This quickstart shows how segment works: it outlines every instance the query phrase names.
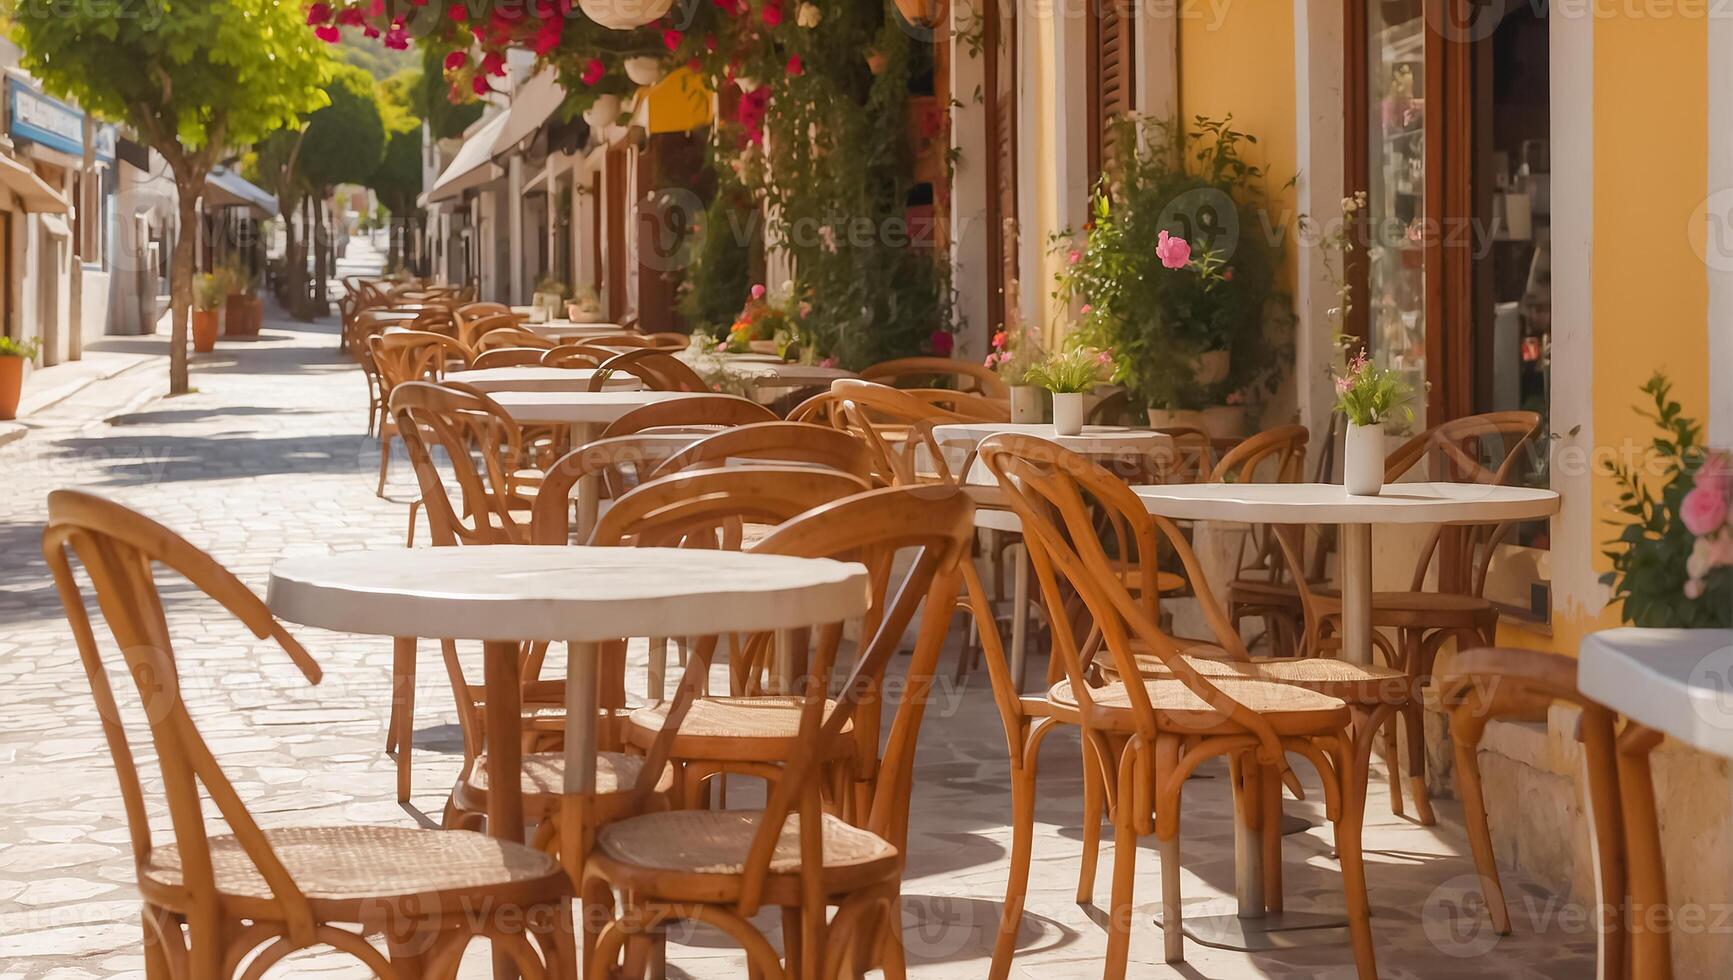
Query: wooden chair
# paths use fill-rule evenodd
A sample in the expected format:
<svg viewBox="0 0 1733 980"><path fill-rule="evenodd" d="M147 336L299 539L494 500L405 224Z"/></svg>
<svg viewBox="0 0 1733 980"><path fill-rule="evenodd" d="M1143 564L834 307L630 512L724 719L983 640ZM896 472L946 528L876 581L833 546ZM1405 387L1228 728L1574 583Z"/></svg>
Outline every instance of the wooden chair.
<svg viewBox="0 0 1733 980"><path fill-rule="evenodd" d="M924 481L954 482L941 448L932 435L932 426L970 421L968 417L928 402L911 393L878 383L851 379L833 382L831 394L839 400L839 412L846 429L872 449L880 462L880 477L888 484L910 485Z"/></svg>
<svg viewBox="0 0 1733 980"><path fill-rule="evenodd" d="M117 774L130 832L143 907L145 971L152 977L228 977L251 955L246 977L259 976L291 952L320 945L351 955L375 975L390 979L454 975L466 945L483 935L526 976L570 976L576 967L571 920L572 884L556 861L529 848L469 832L436 833L386 826L260 827L219 765L170 679L181 677L156 579L157 565L177 573L240 620L257 638L276 640L311 683L319 683L321 670L248 588L211 558L168 529L108 500L62 489L51 494L43 547L73 631ZM142 781L110 682L110 665L99 645L69 558L74 553L84 568L113 639L136 683L161 774L163 802L150 803ZM147 810L166 811L174 843L158 845ZM211 834L205 818L206 800L230 832ZM384 932L389 948L383 953L366 938Z"/></svg>
<svg viewBox="0 0 1733 980"><path fill-rule="evenodd" d="M563 344L543 351L541 363L545 366L567 368L595 368L620 352L585 344Z"/></svg>
<svg viewBox="0 0 1733 980"><path fill-rule="evenodd" d="M549 350L556 346L555 342L532 331L514 326L503 326L494 328L479 336L475 347L480 351L506 347L529 347Z"/></svg>
<svg viewBox="0 0 1733 980"><path fill-rule="evenodd" d="M1292 576L1298 573L1321 589L1324 582L1329 548L1333 546L1335 528L1320 528L1316 546L1296 565L1270 546L1274 540L1268 530L1258 532L1260 550L1248 560L1243 545L1235 574L1226 591L1230 620L1238 626L1247 616L1262 617L1265 627L1264 639L1269 642L1272 655L1281 656L1300 654L1305 631L1304 614L1298 590L1294 587ZM1328 483L1333 479L1336 435L1341 415L1333 412L1313 472L1313 483Z"/></svg>
<svg viewBox="0 0 1733 980"><path fill-rule="evenodd" d="M928 404L973 421L985 421L1006 422L1010 421L1010 409L1008 400L991 398L977 394L946 389L924 389L905 388L898 389Z"/></svg>
<svg viewBox="0 0 1733 980"><path fill-rule="evenodd" d="M1603 976L1663 976L1651 967L1628 975L1627 950L1630 940L1623 925L1628 877L1656 874L1656 870L1628 867L1622 816L1625 795L1617 767L1605 763L1616 758L1621 742L1614 713L1578 693L1576 658L1556 653L1517 649L1479 648L1455 653L1437 676L1441 704L1447 708L1455 761L1454 778L1488 913L1498 935L1510 935L1511 925L1490 834L1478 764L1478 747L1487 724L1497 718L1544 720L1548 706L1557 701L1581 708L1579 737L1587 746L1587 807L1592 822L1600 903L1598 929ZM1658 946L1664 955L1667 943L1663 934Z"/></svg>
<svg viewBox="0 0 1733 980"><path fill-rule="evenodd" d="M719 466L735 461L798 463L835 469L852 475L871 485L876 464L873 454L863 443L848 433L808 423L792 422L762 422L726 429L696 442L661 465L653 475L660 476L691 469Z"/></svg>
<svg viewBox="0 0 1733 980"><path fill-rule="evenodd" d="M1352 731L1377 731L1377 715L1318 688L1377 682L1378 675L1357 671L1347 678L1331 670L1298 684L1275 680L1247 659L1242 645L1213 597L1178 526L1150 515L1127 486L1087 460L1043 440L1000 434L985 441L979 453L1021 521L1043 597L1055 624L1070 622L1065 586L1079 595L1122 681L1099 683L1069 627L1054 628L1054 652L1064 665L1065 677L1048 692L1045 705L1023 713L1055 719L1030 736L1032 742L1058 721L1075 721L1085 733L1085 765L1099 771L1116 830L1105 977L1116 980L1126 975L1138 836L1153 833L1160 843L1165 950L1168 963L1183 960L1179 841L1183 784L1200 763L1226 755L1235 793L1236 851L1258 849L1266 859L1260 894L1242 894L1262 911L1280 911L1280 796L1289 752L1309 760L1324 783L1326 816L1332 821L1343 872L1348 922L1360 977L1376 977L1360 843L1371 738L1355 739ZM1168 547L1181 557L1219 648L1238 664L1215 670L1159 629L1154 594L1128 591L1097 530L1104 514L1134 542L1137 556L1153 556ZM1033 750L1022 745L1015 788L1013 866L992 977L1004 977L1015 942L1028 868L1033 800ZM1093 841L1085 840L1084 883L1093 886Z"/></svg>
<svg viewBox="0 0 1733 980"><path fill-rule="evenodd" d="M466 317L459 314L456 335L460 341L473 347L479 347L481 339L493 330L521 327L524 318L509 312L491 312Z"/></svg>
<svg viewBox="0 0 1733 980"><path fill-rule="evenodd" d="M785 419L791 422L804 422L839 429L846 429L846 423L841 414L842 398L833 392L826 390L812 395L799 402L787 411Z"/></svg>
<svg viewBox="0 0 1733 980"><path fill-rule="evenodd" d="M531 347L504 347L483 351L478 354L472 363L471 368L476 370L501 367L541 365L547 350Z"/></svg>
<svg viewBox="0 0 1733 980"><path fill-rule="evenodd" d="M650 345L659 349L670 351L686 350L690 345L691 337L686 334L668 331L662 331L643 335Z"/></svg>
<svg viewBox="0 0 1733 980"><path fill-rule="evenodd" d="M634 333L616 333L584 338L587 343L598 346L628 349L650 348L655 346L645 335Z"/></svg>
<svg viewBox="0 0 1733 980"><path fill-rule="evenodd" d="M1216 465L1213 438L1202 429L1182 426L1158 427L1154 431L1166 434L1172 438L1175 449L1175 460L1164 481L1171 483L1208 482Z"/></svg>
<svg viewBox="0 0 1733 980"><path fill-rule="evenodd" d="M604 389L611 374L618 372L630 374L640 379L648 390L705 393L714 391L709 384L689 366L666 352L652 348L640 348L613 355L602 363L590 382L590 391L599 391Z"/></svg>
<svg viewBox="0 0 1733 980"><path fill-rule="evenodd" d="M943 380L953 381L957 390L974 392L993 399L1009 399L1009 387L993 370L971 362L944 357L929 357L899 358L873 365L860 372L861 379L898 387L928 387L924 385L904 385L899 382Z"/></svg>
<svg viewBox="0 0 1733 980"><path fill-rule="evenodd" d="M382 400L388 405L391 394L399 384L421 380L438 381L454 366L461 369L471 364L475 353L460 342L440 334L422 331L401 331L371 336L368 340L372 360L379 374ZM379 478L376 495L382 497L388 474L391 442L399 435L387 412L379 428L381 451Z"/></svg>
<svg viewBox="0 0 1733 980"><path fill-rule="evenodd" d="M647 404L622 415L603 430L602 437L607 438L656 430L667 431L708 432L730 427L761 422L777 421L776 416L766 408L744 398L722 394L711 394Z"/></svg>
<svg viewBox="0 0 1733 980"><path fill-rule="evenodd" d="M839 695L832 698L826 684L810 683L799 701L798 735L762 810L687 810L629 818L600 830L581 893L600 907L618 890L625 902L610 922L586 918L586 929L597 927L586 976L608 976L626 951L628 975L634 975L670 921L699 921L716 927L742 946L754 977L836 977L880 966L893 979L905 975L898 909L914 748L955 592L956 570L972 533L971 502L958 492L939 496L916 488L887 488L837 501L785 524L753 549L757 553L860 560L889 572L889 557L904 547L917 552L899 588L875 589L862 644ZM917 613L921 625L877 781L855 824L824 810L823 762L864 716L883 710L871 678L882 675ZM708 659L700 649L687 669L660 738L650 747L648 767L661 765L694 702ZM819 628L812 677L828 677L837 658L842 624ZM781 908L785 954L781 959L751 919L764 906Z"/></svg>

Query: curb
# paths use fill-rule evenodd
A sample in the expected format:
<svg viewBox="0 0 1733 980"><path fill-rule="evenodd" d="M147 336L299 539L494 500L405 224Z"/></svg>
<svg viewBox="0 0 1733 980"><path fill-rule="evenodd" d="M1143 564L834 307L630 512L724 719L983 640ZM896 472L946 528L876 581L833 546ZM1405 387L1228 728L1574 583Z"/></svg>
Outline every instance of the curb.
<svg viewBox="0 0 1733 980"><path fill-rule="evenodd" d="M121 377L141 368L157 363L157 358L145 357L104 374L95 374L74 385L69 385L57 392L51 399L29 407L30 414L34 414L59 405L96 384ZM32 429L21 421L0 421L0 448L25 437ZM143 404L155 399L156 395L142 391L140 396L127 402L125 411L117 414L134 411Z"/></svg>

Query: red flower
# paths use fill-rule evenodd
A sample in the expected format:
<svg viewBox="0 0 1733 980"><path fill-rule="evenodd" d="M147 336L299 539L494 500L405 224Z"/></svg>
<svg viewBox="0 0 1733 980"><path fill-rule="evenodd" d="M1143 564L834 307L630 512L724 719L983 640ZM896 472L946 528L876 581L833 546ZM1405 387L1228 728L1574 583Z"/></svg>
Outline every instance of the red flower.
<svg viewBox="0 0 1733 980"><path fill-rule="evenodd" d="M802 59L799 54L794 54L789 59L786 66L786 74L790 76L798 76L804 74L804 68Z"/></svg>
<svg viewBox="0 0 1733 980"><path fill-rule="evenodd" d="M341 31L336 27L328 24L316 27L314 31L316 37L329 44L336 44L341 38Z"/></svg>
<svg viewBox="0 0 1733 980"><path fill-rule="evenodd" d="M772 0L771 4L767 3L762 12L761 17L764 24L768 27L774 28L780 25L783 19L783 13L779 4Z"/></svg>
<svg viewBox="0 0 1733 980"><path fill-rule="evenodd" d="M704 45L707 51L714 52L718 49L718 38L714 35L707 35L704 40Z"/></svg>
<svg viewBox="0 0 1733 980"><path fill-rule="evenodd" d="M396 50L407 50L409 46L409 39L404 27L400 24L392 27L386 34L383 43L388 48Z"/></svg>
<svg viewBox="0 0 1733 980"><path fill-rule="evenodd" d="M670 52L678 50L684 39L683 33L676 29L670 28L663 31L662 38L664 45Z"/></svg>
<svg viewBox="0 0 1733 980"><path fill-rule="evenodd" d="M935 356L949 357L954 348L954 338L950 333L942 329L937 329L930 335L928 344L931 351Z"/></svg>
<svg viewBox="0 0 1733 980"><path fill-rule="evenodd" d="M543 22L534 39L532 45L533 49L538 56L544 56L559 46L563 30L563 21L559 19L552 19Z"/></svg>
<svg viewBox="0 0 1733 980"><path fill-rule="evenodd" d="M464 4L461 0L448 8L448 16L452 21L461 23L469 21L469 12Z"/></svg>
<svg viewBox="0 0 1733 980"><path fill-rule="evenodd" d="M479 96L488 94L491 90L490 86L485 75L479 74L472 79L471 87L474 93Z"/></svg>
<svg viewBox="0 0 1733 980"><path fill-rule="evenodd" d="M739 0L714 0L715 5L725 13L730 14L736 14L740 12L740 7Z"/></svg>
<svg viewBox="0 0 1733 980"><path fill-rule="evenodd" d="M360 27L364 24L364 15L359 8L349 7L339 11L336 16L336 21L339 25Z"/></svg>
<svg viewBox="0 0 1733 980"><path fill-rule="evenodd" d="M380 31L371 25L366 25L363 29L363 33L364 37L371 39L380 37Z"/></svg>
<svg viewBox="0 0 1733 980"><path fill-rule="evenodd" d="M366 14L370 17L382 17L385 12L385 5L384 0L371 0Z"/></svg>
<svg viewBox="0 0 1733 980"><path fill-rule="evenodd" d="M599 83L605 75L606 69L602 61L598 58L592 58L587 61L580 77L581 82L587 86L593 86Z"/></svg>
<svg viewBox="0 0 1733 980"><path fill-rule="evenodd" d="M306 25L318 25L328 22L332 16L331 7L326 3L321 2L312 4L308 8L306 18Z"/></svg>
<svg viewBox="0 0 1733 980"><path fill-rule="evenodd" d="M464 67L468 61L468 55L466 51L457 50L449 53L444 60L444 71L449 72L458 70Z"/></svg>
<svg viewBox="0 0 1733 980"><path fill-rule="evenodd" d="M479 66L480 72L484 75L490 75L504 76L505 58L498 52L490 52L485 53Z"/></svg>
<svg viewBox="0 0 1733 980"><path fill-rule="evenodd" d="M700 71L702 66L699 58L693 57L686 62L686 67L691 71L695 73Z"/></svg>

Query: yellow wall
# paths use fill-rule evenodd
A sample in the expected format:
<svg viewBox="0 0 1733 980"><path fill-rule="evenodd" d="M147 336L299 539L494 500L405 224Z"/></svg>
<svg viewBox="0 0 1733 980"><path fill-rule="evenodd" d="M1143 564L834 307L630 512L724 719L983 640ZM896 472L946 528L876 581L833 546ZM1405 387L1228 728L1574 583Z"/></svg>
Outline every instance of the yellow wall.
<svg viewBox="0 0 1733 980"><path fill-rule="evenodd" d="M1232 114L1235 128L1258 137L1259 145L1250 158L1267 167L1272 207L1271 226L1285 219L1291 227L1298 197L1290 182L1297 172L1295 41L1292 3L1230 4L1217 22L1214 18L1186 17L1179 18L1179 82L1180 118L1188 120L1199 114L1218 119ZM1286 258L1289 284L1295 280L1297 245L1289 240Z"/></svg>

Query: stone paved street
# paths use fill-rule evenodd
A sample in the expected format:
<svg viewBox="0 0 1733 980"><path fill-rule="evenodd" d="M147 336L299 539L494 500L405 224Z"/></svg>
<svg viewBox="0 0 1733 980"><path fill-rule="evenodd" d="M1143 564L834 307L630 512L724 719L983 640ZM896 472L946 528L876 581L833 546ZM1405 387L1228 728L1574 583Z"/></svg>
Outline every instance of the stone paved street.
<svg viewBox="0 0 1733 980"><path fill-rule="evenodd" d="M104 422L103 413L165 386L156 368L127 372L32 420L33 432L0 450L0 862L0 980L139 975L142 965L128 834L94 708L39 549L47 491L75 484L114 496L177 529L262 591L270 564L281 557L402 546L411 480L406 462L397 460L390 501L373 496L377 444L363 435L365 395L359 371L337 355L335 323L295 324L276 317L257 342L226 342L193 362L193 395L156 400ZM390 657L388 641L297 630L327 671L323 685L310 689L274 647L249 643L242 627L171 579L164 587L186 694L203 731L243 798L265 825L373 822L411 826L437 815L460 758L450 693L436 660L424 657L419 686L417 793L411 810L394 803L392 765L382 752ZM1008 856L1010 800L1003 739L983 673L961 690L946 686L928 717L917 771L904 916L912 974L926 978L984 976ZM1383 977L1578 977L1592 975L1593 938L1548 894L1511 876L1507 881L1517 933L1499 940L1476 912L1471 867L1453 803L1440 802L1441 826L1428 829L1391 816L1381 773L1374 778L1366 848ZM1074 903L1080 785L1076 738L1060 732L1044 752L1030 913L1014 975L1050 979L1099 976L1105 912ZM1139 861L1132 977L1352 977L1351 953L1338 933L1318 933L1324 943L1250 957L1189 943L1187 966L1163 967L1159 934L1152 922L1159 882L1153 841L1145 842ZM1216 767L1187 786L1184 845L1187 915L1231 912L1233 865L1226 781ZM1326 825L1285 842L1289 909L1341 909L1339 878ZM743 972L725 940L710 932L688 932L670 946L670 976L740 976ZM349 960L311 955L292 959L272 976L359 976ZM1109 831L1096 895L1105 904L1112 856ZM1307 802L1289 803L1290 813L1318 817L1316 785ZM464 975L484 976L483 960L472 954Z"/></svg>

